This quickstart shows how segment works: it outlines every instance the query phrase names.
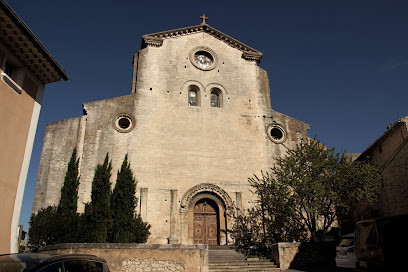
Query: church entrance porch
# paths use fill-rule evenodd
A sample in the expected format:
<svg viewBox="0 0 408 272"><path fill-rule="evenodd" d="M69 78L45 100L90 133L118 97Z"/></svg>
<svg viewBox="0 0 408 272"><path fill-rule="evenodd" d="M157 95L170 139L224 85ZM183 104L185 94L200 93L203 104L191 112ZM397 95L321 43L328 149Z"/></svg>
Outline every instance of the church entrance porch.
<svg viewBox="0 0 408 272"><path fill-rule="evenodd" d="M216 203L212 199L205 198L197 202L194 207L194 244L198 244L219 245L219 209Z"/></svg>
<svg viewBox="0 0 408 272"><path fill-rule="evenodd" d="M185 192L180 202L180 230L179 235L181 244L198 244L221 245L225 245L229 243L229 239L228 226L232 226L234 209L234 204L226 191L214 184L202 183L191 188Z"/></svg>

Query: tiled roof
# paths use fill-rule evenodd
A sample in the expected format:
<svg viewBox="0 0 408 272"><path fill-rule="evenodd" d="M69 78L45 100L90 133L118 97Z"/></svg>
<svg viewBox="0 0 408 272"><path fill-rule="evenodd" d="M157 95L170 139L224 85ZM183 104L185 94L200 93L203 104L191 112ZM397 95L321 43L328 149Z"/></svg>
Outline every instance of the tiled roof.
<svg viewBox="0 0 408 272"><path fill-rule="evenodd" d="M68 76L66 73L33 33L30 30L12 9L2 0L0 0L0 39L17 57L43 84L45 84L62 80L68 80Z"/></svg>

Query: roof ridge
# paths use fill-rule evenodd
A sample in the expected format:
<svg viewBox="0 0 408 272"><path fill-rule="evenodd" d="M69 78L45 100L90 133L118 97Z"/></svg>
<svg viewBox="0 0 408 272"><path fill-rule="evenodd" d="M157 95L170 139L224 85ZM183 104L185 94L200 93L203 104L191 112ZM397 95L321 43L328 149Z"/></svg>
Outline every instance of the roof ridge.
<svg viewBox="0 0 408 272"><path fill-rule="evenodd" d="M259 62L263 54L259 51L243 43L212 27L205 23L202 24L170 30L155 33L147 34L143 35L143 42L142 46L143 48L148 45L159 47L162 45L164 39L187 35L200 32L205 32L214 37L243 52L242 58L249 60L253 60Z"/></svg>

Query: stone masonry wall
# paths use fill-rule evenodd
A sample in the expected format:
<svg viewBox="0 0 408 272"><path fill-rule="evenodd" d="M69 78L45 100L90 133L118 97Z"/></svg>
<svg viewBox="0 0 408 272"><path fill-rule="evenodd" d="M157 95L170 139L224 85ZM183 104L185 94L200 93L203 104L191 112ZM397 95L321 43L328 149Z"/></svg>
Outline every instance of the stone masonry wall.
<svg viewBox="0 0 408 272"><path fill-rule="evenodd" d="M384 169L382 173L384 188L384 193L381 197L383 203L382 205L383 215L387 216L404 214L408 214L408 145L407 141L405 141L394 158L390 162Z"/></svg>
<svg viewBox="0 0 408 272"><path fill-rule="evenodd" d="M81 158L83 141L82 141L86 123L86 116L68 119L48 124L45 133L40 164L36 186L36 190L33 203L32 212L35 213L41 208L45 208L51 205L58 205L60 197L60 191L63 184L65 175L70 158L74 149L77 148L77 156Z"/></svg>
<svg viewBox="0 0 408 272"><path fill-rule="evenodd" d="M382 189L380 193L378 201L371 205L364 203L359 203L356 209L356 216L357 220L383 216L390 216L404 214L408 214L408 133L407 124L408 118L404 118L389 128L386 133L382 136L368 149L366 157L368 158L369 163L378 167L382 177Z"/></svg>
<svg viewBox="0 0 408 272"><path fill-rule="evenodd" d="M267 72L257 66L256 62L243 59L241 51L206 33L197 33L173 38L165 39L160 47L149 46L139 51L136 90L130 95L86 103L83 107L86 115L79 119L65 120L48 126L40 166L33 212L50 204L58 204L59 194L70 155L75 144L80 152L80 179L78 203L78 211L83 212L84 204L90 201L93 175L96 165L102 163L107 153L112 161L112 189L115 184L117 172L127 154L137 181L138 212L152 226L148 243L167 243L170 236L180 243L192 244L191 218L185 218L179 213L181 200L188 190L200 184L213 184L226 192L233 203L231 207L220 207L220 210L238 208L245 210L253 205L254 197L249 188L248 177L270 169L277 158L285 155L288 148L293 148L298 142L307 137L309 125L272 110ZM218 66L209 71L200 70L191 63L190 52L199 46L211 48L217 54ZM268 135L268 126L279 124L286 132L286 141L279 143L273 142ZM115 129L115 119L123 113L132 119L133 128L125 133ZM191 84L199 88L200 106L188 106L188 89ZM210 107L210 91L214 86L222 91L222 107ZM232 213L227 219L226 228L231 228Z"/></svg>
<svg viewBox="0 0 408 272"><path fill-rule="evenodd" d="M90 254L104 258L107 262L111 272L156 272L160 271L189 272L208 272L208 245L196 245L192 246L180 245L157 245L135 244L59 244L61 245L49 246L41 249L40 252L45 253L68 254Z"/></svg>

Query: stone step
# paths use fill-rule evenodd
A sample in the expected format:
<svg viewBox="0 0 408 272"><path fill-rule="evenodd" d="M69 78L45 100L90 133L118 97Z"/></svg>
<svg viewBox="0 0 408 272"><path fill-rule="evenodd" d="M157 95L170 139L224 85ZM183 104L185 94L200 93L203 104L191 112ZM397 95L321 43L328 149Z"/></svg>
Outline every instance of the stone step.
<svg viewBox="0 0 408 272"><path fill-rule="evenodd" d="M231 249L235 250L236 246L232 245L209 245L209 250L231 250Z"/></svg>
<svg viewBox="0 0 408 272"><path fill-rule="evenodd" d="M272 262L270 260L253 258L247 259L244 254L237 252L234 247L230 246L209 246L209 257L208 261L209 265L209 272L250 272L273 271L279 271L280 269Z"/></svg>
<svg viewBox="0 0 408 272"><path fill-rule="evenodd" d="M238 268L240 269L232 268L217 268L213 269L209 269L209 271L214 272L244 272L242 271L249 272L259 272L276 271L280 271L280 268Z"/></svg>
<svg viewBox="0 0 408 272"><path fill-rule="evenodd" d="M268 268L262 269L258 268L252 269L224 269L220 268L222 269L210 269L207 271L212 272L244 272L242 271L249 272L259 272L276 271L281 271L280 268Z"/></svg>
<svg viewBox="0 0 408 272"><path fill-rule="evenodd" d="M246 260L245 256L229 257L224 257L226 256L222 257L223 256L217 257L210 257L209 255L208 260L210 261L214 260L214 261L218 260L225 261L233 261Z"/></svg>
<svg viewBox="0 0 408 272"><path fill-rule="evenodd" d="M276 268L277 267L273 268L241 268L237 269L235 268L228 269L230 268L220 268L208 269L209 272L240 272L247 271L256 272L273 271L281 271L280 268Z"/></svg>
<svg viewBox="0 0 408 272"><path fill-rule="evenodd" d="M228 264L230 265L209 265L209 269L238 269L236 270L243 269L263 269L276 268L278 267L274 264L262 264L254 265L256 264L250 265Z"/></svg>
<svg viewBox="0 0 408 272"><path fill-rule="evenodd" d="M221 254L213 253L209 252L209 256L225 256L230 257L243 256L243 254L237 252L231 253L219 253Z"/></svg>
<svg viewBox="0 0 408 272"><path fill-rule="evenodd" d="M266 260L250 261L244 260L230 261L228 260L224 261L220 260L212 261L209 260L209 264L218 264L216 265L223 264L238 264L249 265L254 264L252 265L267 264L274 264L274 262L269 261L271 260Z"/></svg>
<svg viewBox="0 0 408 272"><path fill-rule="evenodd" d="M243 255L244 254L230 255L210 255L209 253L209 259L216 259L225 260L229 259L234 260L241 259L250 261L265 260L267 259L257 258L248 258Z"/></svg>

